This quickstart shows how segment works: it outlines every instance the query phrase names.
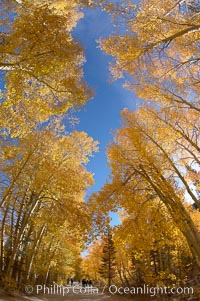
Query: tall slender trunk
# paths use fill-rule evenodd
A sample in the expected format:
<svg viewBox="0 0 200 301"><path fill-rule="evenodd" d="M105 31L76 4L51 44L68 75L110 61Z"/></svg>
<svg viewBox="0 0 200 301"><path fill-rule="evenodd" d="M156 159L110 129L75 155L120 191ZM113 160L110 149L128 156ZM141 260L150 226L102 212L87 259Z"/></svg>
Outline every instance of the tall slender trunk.
<svg viewBox="0 0 200 301"><path fill-rule="evenodd" d="M16 257L17 252L19 245L21 242L24 232L28 225L29 221L30 218L36 209L37 206L39 202L39 200L30 199L29 205L31 209L27 210L27 213L25 213L23 221L21 227L14 244L11 254L6 272L6 275L9 280L12 276L13 265Z"/></svg>
<svg viewBox="0 0 200 301"><path fill-rule="evenodd" d="M165 178L157 173L156 176L160 175L160 184L157 179L157 183L149 176L147 172L143 168L143 176L148 182L154 190L160 199L165 204L175 223L181 232L182 232L186 239L191 252L200 270L200 236L197 229L192 220L190 216L183 205L181 201L175 193L170 185ZM142 170L142 166L141 167Z"/></svg>
<svg viewBox="0 0 200 301"><path fill-rule="evenodd" d="M30 277L30 276L33 263L35 256L37 252L43 236L46 226L46 224L44 224L41 228L35 240L34 245L33 245L31 254L30 259L28 264L27 279L28 281Z"/></svg>

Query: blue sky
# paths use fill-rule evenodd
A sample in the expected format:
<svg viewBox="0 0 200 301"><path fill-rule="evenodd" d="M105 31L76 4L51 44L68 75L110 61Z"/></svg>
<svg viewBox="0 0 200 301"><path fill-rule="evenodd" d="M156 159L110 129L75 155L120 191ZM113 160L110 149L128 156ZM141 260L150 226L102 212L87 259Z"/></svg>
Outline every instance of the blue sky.
<svg viewBox="0 0 200 301"><path fill-rule="evenodd" d="M101 51L98 45L98 39L101 37L106 37L111 34L113 29L111 19L107 14L99 9L94 10L86 10L84 13L84 18L80 20L74 32L74 36L80 41L85 50L86 62L84 66L84 76L90 87L95 88L95 94L93 99L87 103L85 107L76 115L80 118L80 122L76 129L86 131L88 135L99 141L99 152L95 154L88 165L88 169L95 174L95 185L88 191L88 195L93 191L97 191L103 186L109 173L109 170L107 166L106 147L112 139L112 131L120 127L121 120L120 113L121 110L126 107L134 110L136 98L132 93L122 87L122 81L119 81L111 83L109 82L110 74L108 68L112 58Z"/></svg>

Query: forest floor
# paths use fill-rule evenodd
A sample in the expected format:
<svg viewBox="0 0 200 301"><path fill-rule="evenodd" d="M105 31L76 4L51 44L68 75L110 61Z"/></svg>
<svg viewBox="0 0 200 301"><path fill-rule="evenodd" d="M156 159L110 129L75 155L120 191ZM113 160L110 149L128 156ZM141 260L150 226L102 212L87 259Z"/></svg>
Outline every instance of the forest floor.
<svg viewBox="0 0 200 301"><path fill-rule="evenodd" d="M57 291L56 293L52 291L41 294L34 291L33 293L31 292L32 288L31 286L27 286L29 287L24 289L28 292L25 294L7 294L3 291L0 291L0 301L131 301L129 300L138 301L145 301L164 300L168 299L159 299L148 296L142 295L138 296L134 295L116 295L118 294L113 295L105 292L101 290L94 289L85 290L80 287L80 290L75 290L71 287L67 287L66 291Z"/></svg>
<svg viewBox="0 0 200 301"><path fill-rule="evenodd" d="M7 296L1 297L0 295L0 300L3 301L51 301L128 301L132 300L137 301L143 301L152 300L152 298L146 299L138 297L139 298L131 298L127 296L113 296L105 294L104 295L100 295L96 296L92 295L80 295L69 295L65 296L59 295L39 296L28 296L30 297L22 296L14 296L16 297Z"/></svg>
<svg viewBox="0 0 200 301"><path fill-rule="evenodd" d="M0 301L51 301L131 301L129 300L138 301L151 301L155 300L150 297L139 297L115 295L103 294L105 295L69 295L71 294L64 296L55 294L49 295L34 296L30 296L20 295L16 296L6 295L7 294L0 296Z"/></svg>

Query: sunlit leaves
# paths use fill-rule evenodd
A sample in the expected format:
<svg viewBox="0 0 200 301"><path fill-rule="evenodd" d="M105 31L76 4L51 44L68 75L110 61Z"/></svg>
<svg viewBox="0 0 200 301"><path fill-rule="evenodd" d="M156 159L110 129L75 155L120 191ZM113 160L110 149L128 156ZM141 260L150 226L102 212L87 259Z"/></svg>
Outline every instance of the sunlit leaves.
<svg viewBox="0 0 200 301"><path fill-rule="evenodd" d="M65 263L71 265L70 260L75 260L78 256L85 240L85 233L90 224L89 215L86 210L86 205L84 202L84 194L86 189L93 184L93 179L92 174L87 171L85 166L88 161L88 159L97 148L97 143L85 133L81 132L74 132L68 135L59 135L47 128L40 131L35 131L18 140L18 144L13 144L6 142L2 148L1 157L2 161L1 182L1 215L3 219L1 221L1 237L2 241L1 248L1 272L6 276L8 280L14 278L15 272L13 264L18 262L19 267L21 263L20 252L26 257L26 267L25 272L27 279L31 277L33 271L40 273L45 281L45 275L48 271L48 264L57 269L59 265ZM47 261L43 262L44 258L44 252L48 254ZM12 218L14 213L15 219ZM15 236L12 235L14 230Z"/></svg>
<svg viewBox="0 0 200 301"><path fill-rule="evenodd" d="M101 46L104 51L114 57L114 63L110 68L115 79L129 74L127 87L136 91L139 96L147 100L155 101L158 103L165 103L165 94L169 91L182 97L185 101L178 103L173 95L171 95L171 104L180 105L188 103L199 105L199 46L198 42L199 38L199 14L190 10L190 4L186 1L141 1L137 14L130 19L127 25L127 32L111 36L105 40L101 40ZM156 90L156 98L154 96Z"/></svg>
<svg viewBox="0 0 200 301"><path fill-rule="evenodd" d="M91 96L91 91L87 86L83 79L82 66L84 62L84 57L82 48L72 37L70 32L78 20L81 16L76 2L69 3L63 10L62 14L57 12L55 6L59 5L59 11L62 12L59 1L48 6L46 2L42 4L35 3L30 5L28 0L23 6L19 6L10 30L4 34L4 39L0 45L1 56L0 61L0 68L5 74L5 91L1 105L2 118L1 121L2 127L13 131L13 136L19 136L36 125L48 120L53 115L58 115L63 113L74 107L81 107Z"/></svg>

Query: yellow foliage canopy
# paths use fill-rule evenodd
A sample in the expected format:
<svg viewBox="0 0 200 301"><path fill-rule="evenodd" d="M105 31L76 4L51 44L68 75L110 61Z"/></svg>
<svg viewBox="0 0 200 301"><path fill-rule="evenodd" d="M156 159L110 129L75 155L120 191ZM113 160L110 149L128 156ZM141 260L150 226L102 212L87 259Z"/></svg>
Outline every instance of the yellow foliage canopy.
<svg viewBox="0 0 200 301"><path fill-rule="evenodd" d="M16 7L14 21L7 25L7 30L1 33L2 38L0 45L0 68L5 74L5 91L3 91L1 106L1 123L4 128L12 128L14 136L22 134L23 130L30 128L49 119L49 117L55 114L61 114L74 107L80 107L90 98L92 93L82 78L83 74L82 70L82 66L84 62L84 57L82 47L72 37L70 32L75 25L77 21L82 15L79 10L76 1L73 1L61 10L59 0L55 3L44 3L37 6L37 1L30 4L28 0L24 5Z"/></svg>

